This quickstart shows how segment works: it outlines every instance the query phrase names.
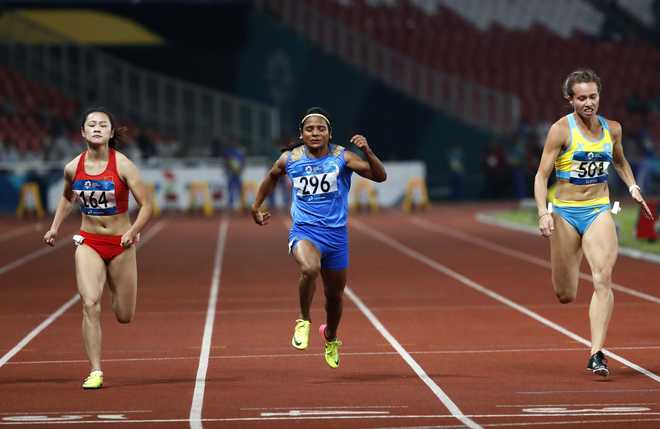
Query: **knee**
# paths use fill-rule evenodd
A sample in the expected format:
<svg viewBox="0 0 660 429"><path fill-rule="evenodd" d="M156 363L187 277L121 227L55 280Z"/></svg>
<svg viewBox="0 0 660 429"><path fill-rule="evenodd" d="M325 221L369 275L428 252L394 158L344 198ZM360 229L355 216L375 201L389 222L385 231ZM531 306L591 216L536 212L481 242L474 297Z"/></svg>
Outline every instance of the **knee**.
<svg viewBox="0 0 660 429"><path fill-rule="evenodd" d="M325 297L327 302L330 302L341 303L343 299L343 290L344 290L343 286L341 287L329 287L325 286L324 291Z"/></svg>
<svg viewBox="0 0 660 429"><path fill-rule="evenodd" d="M319 275L320 271L320 265L318 264L306 264L301 267L301 275L304 277L308 279L314 279Z"/></svg>
<svg viewBox="0 0 660 429"><path fill-rule="evenodd" d="M114 309L115 315L118 322L124 324L130 323L133 319L135 314L135 307L131 306L128 308L122 308L117 305Z"/></svg>
<svg viewBox="0 0 660 429"><path fill-rule="evenodd" d="M576 294L572 293L562 292L557 292L556 295L560 303L565 304L571 303L575 301L576 297Z"/></svg>
<svg viewBox="0 0 660 429"><path fill-rule="evenodd" d="M82 303L83 313L86 317L99 318L101 311L101 306L100 301L91 299L84 298Z"/></svg>
<svg viewBox="0 0 660 429"><path fill-rule="evenodd" d="M116 314L116 318L119 323L126 324L130 323L133 319L134 316L134 312L130 311L132 312L128 312L118 313Z"/></svg>
<svg viewBox="0 0 660 429"><path fill-rule="evenodd" d="M592 272L593 283L596 290L603 289L609 289L611 285L612 279L612 271L610 267L606 269L602 269L596 270Z"/></svg>

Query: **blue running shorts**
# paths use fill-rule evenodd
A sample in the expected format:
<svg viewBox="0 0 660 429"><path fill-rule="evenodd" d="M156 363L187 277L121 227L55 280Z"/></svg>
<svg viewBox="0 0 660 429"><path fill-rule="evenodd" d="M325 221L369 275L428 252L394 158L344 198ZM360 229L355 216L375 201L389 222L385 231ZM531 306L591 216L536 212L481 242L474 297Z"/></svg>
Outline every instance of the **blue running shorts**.
<svg viewBox="0 0 660 429"><path fill-rule="evenodd" d="M289 232L289 253L292 254L294 248L299 241L303 240L307 240L314 244L321 254L321 268L333 270L342 270L348 268L349 262L348 233L347 227L332 228L321 226L302 224L294 224Z"/></svg>

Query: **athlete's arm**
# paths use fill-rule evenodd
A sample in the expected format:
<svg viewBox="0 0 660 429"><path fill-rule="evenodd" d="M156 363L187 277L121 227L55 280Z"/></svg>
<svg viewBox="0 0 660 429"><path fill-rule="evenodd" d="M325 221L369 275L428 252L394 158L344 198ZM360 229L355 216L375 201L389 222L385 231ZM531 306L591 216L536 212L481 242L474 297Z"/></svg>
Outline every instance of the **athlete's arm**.
<svg viewBox="0 0 660 429"><path fill-rule="evenodd" d="M72 184L78 160L78 157L65 166L64 171L64 190L57 207L51 227L46 233L43 238L44 243L53 247L60 227L65 218L69 215L73 207L75 195L72 188Z"/></svg>
<svg viewBox="0 0 660 429"><path fill-rule="evenodd" d="M252 215L255 222L260 225L266 225L271 217L270 213L266 210L261 209L261 206L266 198L272 193L280 177L286 174L286 164L289 152L288 151L283 153L280 157L274 164L266 176L260 184L255 197L255 200L251 208Z"/></svg>
<svg viewBox="0 0 660 429"><path fill-rule="evenodd" d="M534 192L539 218L539 228L543 236L549 237L554 229L554 224L552 219L547 210L547 199L548 189L547 184L554 167L554 163L569 136L567 126L558 120L550 129L546 138L542 155L538 169L534 181Z"/></svg>
<svg viewBox="0 0 660 429"><path fill-rule="evenodd" d="M358 134L353 136L350 141L364 153L366 160L364 160L355 154L349 151L345 151L344 155L347 167L361 176L377 182L383 182L387 179L387 174L382 163L369 146L367 140L364 136Z"/></svg>
<svg viewBox="0 0 660 429"><path fill-rule="evenodd" d="M136 218L130 229L122 235L121 244L124 247L129 247L135 243L137 235L144 227L152 215L152 197L142 181L139 171L133 162L124 155L116 152L118 171L121 178L126 182L131 193L140 207Z"/></svg>
<svg viewBox="0 0 660 429"><path fill-rule="evenodd" d="M619 122L613 121L609 121L609 125L614 142L613 153L613 164L616 171L619 176L629 189L632 197L637 202L643 207L643 211L646 217L653 220L654 218L652 213L642 196L641 189L637 185L631 168L629 163L625 157L622 145L622 128Z"/></svg>

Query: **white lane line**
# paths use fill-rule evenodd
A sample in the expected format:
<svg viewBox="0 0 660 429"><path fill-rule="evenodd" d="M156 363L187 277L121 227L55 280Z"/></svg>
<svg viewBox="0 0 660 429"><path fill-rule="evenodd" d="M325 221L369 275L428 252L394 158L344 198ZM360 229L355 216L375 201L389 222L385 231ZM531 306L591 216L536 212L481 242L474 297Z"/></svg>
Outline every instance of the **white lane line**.
<svg viewBox="0 0 660 429"><path fill-rule="evenodd" d="M11 416L24 415L44 415L53 414L57 415L68 414L110 414L119 413L123 414L136 413L150 413L154 411L150 410L83 410L78 411L24 411L4 412L0 412L0 415L7 415Z"/></svg>
<svg viewBox="0 0 660 429"><path fill-rule="evenodd" d="M484 424L484 427L494 427L545 426L560 426L569 425L574 426L592 424L615 423L628 423L651 422L655 422L660 421L658 418L652 418L650 419L625 419L587 420L547 421L529 422L507 423L498 423ZM447 425L417 426L376 427L372 429L449 429L460 428L463 426Z"/></svg>
<svg viewBox="0 0 660 429"><path fill-rule="evenodd" d="M11 230L0 235L0 243L14 238L29 232L35 232L39 231L42 227L42 223L35 223L37 224L25 225L16 229Z"/></svg>
<svg viewBox="0 0 660 429"><path fill-rule="evenodd" d="M639 393L656 392L660 392L660 389L611 389L607 390L601 389L597 389L593 390L555 390L533 391L520 391L515 393L518 394L536 395L553 394L570 394L575 393L579 394L592 393L596 393L600 394L603 393L608 394L612 393L616 394L627 393Z"/></svg>
<svg viewBox="0 0 660 429"><path fill-rule="evenodd" d="M66 245L72 245L71 240L63 238L57 242L54 246L46 246L44 243L43 247L26 255L15 260L1 267L0 268L0 275L4 274L41 256L45 255L54 251Z"/></svg>
<svg viewBox="0 0 660 429"><path fill-rule="evenodd" d="M452 414L456 418L469 428L481 428L481 426L465 415L449 397L433 380L396 339L385 327L371 311L353 291L350 287L345 287L345 293L360 310L376 329L389 343L427 386Z"/></svg>
<svg viewBox="0 0 660 429"><path fill-rule="evenodd" d="M537 313L477 283L465 276L457 272L396 240L387 235L368 226L359 221L354 221L352 225L359 230L396 249L402 253L456 280L464 285L522 313L542 324L590 348L592 344L586 339L553 322ZM660 382L660 376L628 360L623 357L603 348L603 352L609 357L643 374L656 382Z"/></svg>
<svg viewBox="0 0 660 429"><path fill-rule="evenodd" d="M203 418L202 422L212 423L217 422L257 422L280 421L313 420L358 420L377 419L381 420L394 419L400 420L407 419L454 419L452 414L444 415L351 415L329 416L295 416L265 417ZM641 422L660 421L656 416L660 413L650 412L641 413L613 413L537 414L478 414L468 416L475 418L524 418L525 422L515 423L506 423L484 424L483 427L505 426L547 425L555 423L551 421L533 421L532 419L538 417L563 417L618 416L648 416L653 418L645 419L610 419L597 421L601 423L616 422ZM88 412L85 416L67 416L78 420L52 420L12 421L11 418L20 418L20 415L6 417L0 420L0 425L37 425L60 424L123 424L162 423L169 424L189 421L185 419L141 419L137 420L127 419L104 420L100 419L82 419L90 416ZM464 425L445 425L437 426L395 426L399 429L404 428L464 428ZM571 424L596 422L596 420L587 420L581 421L573 420Z"/></svg>
<svg viewBox="0 0 660 429"><path fill-rule="evenodd" d="M202 429L202 412L207 371L211 347L213 328L216 310L218 293L220 285L220 279L226 239L228 227L228 221L223 218L220 224L218 236L217 247L214 263L210 292L203 335L203 339L199 359L199 363L196 380L189 417L188 421L191 429Z"/></svg>
<svg viewBox="0 0 660 429"><path fill-rule="evenodd" d="M502 228L515 230L538 236L540 236L539 230L537 228L525 225L516 224L508 221L497 219L492 215L484 213L479 213L475 216L477 220L482 223L498 226ZM624 247L619 247L619 254L632 258L660 264L660 255Z"/></svg>
<svg viewBox="0 0 660 429"><path fill-rule="evenodd" d="M490 349L443 350L409 351L409 355L450 355L473 354L514 353L537 353L542 352L546 353L563 352L585 352L583 347L576 347L572 348L532 348L510 349ZM315 353L271 353L269 354L218 355L209 357L210 360L255 359L309 358L316 359L323 354ZM118 363L127 362L142 362L188 360L194 360L199 359L199 356L173 356L169 357L116 358L104 358L103 362L114 362ZM87 363L89 361L82 359L73 359L69 360L63 359L61 360L19 361L8 362L7 365L32 365L77 364ZM400 356L396 351L381 351L379 352L342 352L342 356ZM660 347L613 347L609 350L655 350Z"/></svg>
<svg viewBox="0 0 660 429"><path fill-rule="evenodd" d="M79 300L79 295L75 295L70 299L47 318L36 327L22 339L0 359L0 368L2 368L6 363L29 343L33 339Z"/></svg>
<svg viewBox="0 0 660 429"><path fill-rule="evenodd" d="M348 410L308 410L292 409L285 412L263 412L259 414L263 417L271 417L294 416L349 416L372 415L389 415L389 411L370 411Z"/></svg>
<svg viewBox="0 0 660 429"><path fill-rule="evenodd" d="M75 295L31 331L0 359L0 368L1 368L33 339L51 324L65 312L81 298L76 293ZM138 244L138 248L145 244L163 228L165 221L161 221L149 230ZM58 245L70 242L67 240L62 240ZM51 250L54 248L48 248L44 250Z"/></svg>
<svg viewBox="0 0 660 429"><path fill-rule="evenodd" d="M560 404L527 404L511 405L513 404L496 405L497 408L512 408L535 407L568 407L591 406L630 406L637 405L635 406L648 405L656 405L660 404L660 402L632 402L630 403L586 403L582 404L578 403Z"/></svg>
<svg viewBox="0 0 660 429"><path fill-rule="evenodd" d="M274 410L315 410L330 409L334 410L341 409L383 409L406 408L409 406L405 405L400 405L386 406L388 405L381 406L378 405L374 406L325 406L303 407L243 407L239 410L253 410L257 411Z"/></svg>
<svg viewBox="0 0 660 429"><path fill-rule="evenodd" d="M532 256L514 249L507 247L476 237L440 226L419 218L413 218L411 222L429 231L436 232L486 248L505 255L514 257L525 261L551 270L551 263L544 259ZM612 288L624 293L656 304L660 304L660 298L612 282ZM579 278L593 282L592 276L580 271Z"/></svg>

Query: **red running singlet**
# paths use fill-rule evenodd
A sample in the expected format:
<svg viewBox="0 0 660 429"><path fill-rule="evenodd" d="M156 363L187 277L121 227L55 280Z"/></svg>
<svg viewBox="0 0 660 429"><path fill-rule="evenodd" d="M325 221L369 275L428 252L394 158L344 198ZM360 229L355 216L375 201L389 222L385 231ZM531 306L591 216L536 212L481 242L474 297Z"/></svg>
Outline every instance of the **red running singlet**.
<svg viewBox="0 0 660 429"><path fill-rule="evenodd" d="M81 211L83 214L95 216L106 216L119 214L128 211L128 201L129 191L127 185L120 177L117 171L116 156L116 151L113 149L109 149L107 166L105 170L97 175L86 174L84 165L87 151L83 152L79 159L73 181L73 189L80 203Z"/></svg>

